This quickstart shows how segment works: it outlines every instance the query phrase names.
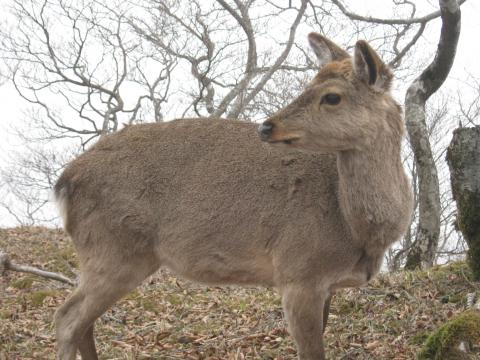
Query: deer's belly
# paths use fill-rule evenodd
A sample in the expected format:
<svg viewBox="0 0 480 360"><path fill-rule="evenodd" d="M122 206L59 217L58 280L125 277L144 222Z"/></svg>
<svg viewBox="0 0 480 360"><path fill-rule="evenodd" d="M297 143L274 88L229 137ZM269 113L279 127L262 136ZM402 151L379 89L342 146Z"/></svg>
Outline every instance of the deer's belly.
<svg viewBox="0 0 480 360"><path fill-rule="evenodd" d="M218 252L206 255L200 256L194 258L181 256L164 261L165 265L176 274L187 279L207 284L216 284L221 285L225 284L256 285L273 286L273 272L271 262L267 258L252 256L250 257L225 255Z"/></svg>

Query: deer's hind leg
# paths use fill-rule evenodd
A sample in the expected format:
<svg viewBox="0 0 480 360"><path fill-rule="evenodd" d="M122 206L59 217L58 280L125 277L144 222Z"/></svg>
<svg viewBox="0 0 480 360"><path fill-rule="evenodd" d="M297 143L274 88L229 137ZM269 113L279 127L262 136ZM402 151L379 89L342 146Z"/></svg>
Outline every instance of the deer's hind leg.
<svg viewBox="0 0 480 360"><path fill-rule="evenodd" d="M326 328L327 322L328 324L328 319L330 311L330 306L333 295L332 293L331 293L327 295L324 305L323 312L323 328L322 332L324 333Z"/></svg>
<svg viewBox="0 0 480 360"><path fill-rule="evenodd" d="M122 297L139 285L142 281L156 270L159 265L152 252L148 253L123 255L121 250L114 246L106 251L99 251L82 264L82 272L79 286L74 292L58 310L55 315L57 346L57 360L74 360L78 349L84 360L97 360L97 356L93 334L94 321L104 313L112 305Z"/></svg>
<svg viewBox="0 0 480 360"><path fill-rule="evenodd" d="M298 349L298 355L300 360L325 360L323 340L324 323L324 306L330 294L314 284L289 284L281 288L282 296L282 303L289 330L297 345Z"/></svg>

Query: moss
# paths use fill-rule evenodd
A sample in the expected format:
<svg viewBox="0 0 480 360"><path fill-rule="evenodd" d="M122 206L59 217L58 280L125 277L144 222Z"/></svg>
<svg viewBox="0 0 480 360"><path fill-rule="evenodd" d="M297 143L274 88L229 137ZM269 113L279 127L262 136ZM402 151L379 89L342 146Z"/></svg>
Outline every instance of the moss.
<svg viewBox="0 0 480 360"><path fill-rule="evenodd" d="M474 246L470 245L470 247L468 251L468 260L473 273L473 276L476 281L480 281L480 235L479 233L478 238ZM479 221L480 223L480 218Z"/></svg>
<svg viewBox="0 0 480 360"><path fill-rule="evenodd" d="M465 238L469 246L468 255L468 261L473 273L474 279L480 280L480 194L477 192L473 192L463 189L456 199L458 211L458 219L457 217L458 226Z"/></svg>
<svg viewBox="0 0 480 360"><path fill-rule="evenodd" d="M472 271L469 265L466 261L460 261L456 262L452 262L445 265L438 265L430 269L429 271L432 278L437 281L440 280L450 280L454 277L466 278L471 281L474 280L473 277Z"/></svg>
<svg viewBox="0 0 480 360"><path fill-rule="evenodd" d="M428 333L424 332L420 332L412 337L409 341L410 344L417 345L421 345L426 341L428 337Z"/></svg>
<svg viewBox="0 0 480 360"><path fill-rule="evenodd" d="M456 317L440 327L440 328L429 336L422 350L419 355L419 360L425 360L429 359L436 360L450 360L462 358L462 354L458 349L459 343L464 342L471 344L478 344L480 341L480 311L470 310Z"/></svg>
<svg viewBox="0 0 480 360"><path fill-rule="evenodd" d="M39 290L41 291L37 291L30 294L30 302L32 306L37 307L42 305L44 300L48 297L53 297L57 295L59 291L51 290Z"/></svg>
<svg viewBox="0 0 480 360"><path fill-rule="evenodd" d="M442 271L445 274L455 274L460 275L469 273L469 269L467 263L464 261L458 261L454 262L451 262L445 265L440 265L433 268L438 271Z"/></svg>
<svg viewBox="0 0 480 360"><path fill-rule="evenodd" d="M11 285L13 288L20 289L29 289L31 288L34 281L34 280L32 277L28 276L26 277L22 277L12 282Z"/></svg>
<svg viewBox="0 0 480 360"><path fill-rule="evenodd" d="M405 274L406 284L410 283L410 287L416 281L428 281L437 283L442 282L447 282L449 286L452 279L461 278L465 278L470 281L474 281L471 269L466 261L457 261L442 265L437 265L430 268L426 270L406 271L405 270Z"/></svg>

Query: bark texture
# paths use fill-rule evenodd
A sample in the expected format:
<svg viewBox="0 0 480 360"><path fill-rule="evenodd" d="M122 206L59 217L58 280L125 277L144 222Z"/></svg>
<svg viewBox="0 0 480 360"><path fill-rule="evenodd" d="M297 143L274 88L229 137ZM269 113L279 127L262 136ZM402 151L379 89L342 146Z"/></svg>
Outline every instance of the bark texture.
<svg viewBox="0 0 480 360"><path fill-rule="evenodd" d="M457 224L463 235L469 247L468 254L468 259L476 280L480 280L480 127L472 128L460 128L454 131L454 135L447 152L447 159L451 175L452 193L457 205Z"/></svg>
<svg viewBox="0 0 480 360"><path fill-rule="evenodd" d="M460 31L461 15L459 6L456 0L439 0L442 23L442 28L437 50L434 60L410 86L407 91L405 103L405 114L410 143L414 153L418 171L419 187L418 199L419 203L419 221L415 240L408 252L405 269L425 268L433 265L437 248L440 229L440 201L438 177L429 139L425 117L425 104L429 97L438 90L445 80L453 64Z"/></svg>

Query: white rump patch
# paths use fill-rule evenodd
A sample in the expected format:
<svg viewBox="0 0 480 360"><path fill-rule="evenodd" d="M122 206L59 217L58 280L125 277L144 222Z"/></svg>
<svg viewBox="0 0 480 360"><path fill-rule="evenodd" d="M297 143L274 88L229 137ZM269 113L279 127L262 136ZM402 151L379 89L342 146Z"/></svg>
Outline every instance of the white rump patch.
<svg viewBox="0 0 480 360"><path fill-rule="evenodd" d="M67 208L68 203L67 202L66 190L65 188L61 188L55 196L55 203L61 218L62 218L64 228L66 228L68 209Z"/></svg>

